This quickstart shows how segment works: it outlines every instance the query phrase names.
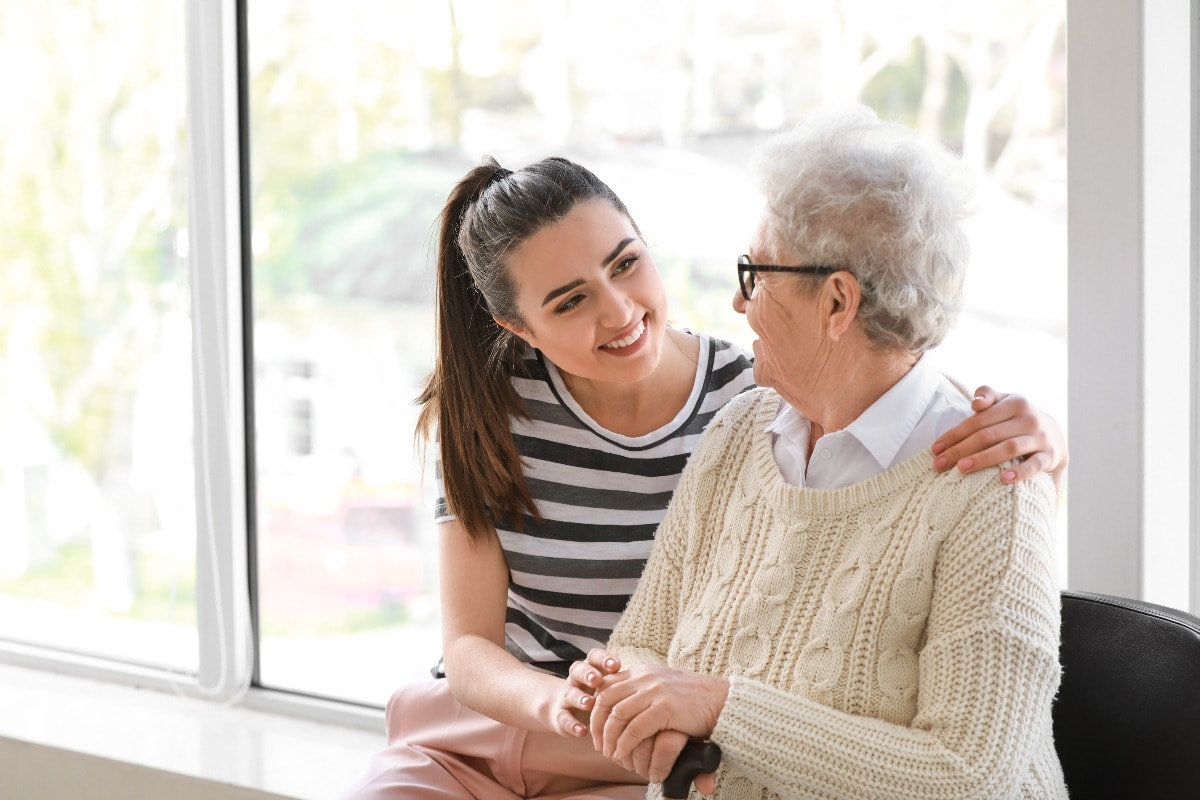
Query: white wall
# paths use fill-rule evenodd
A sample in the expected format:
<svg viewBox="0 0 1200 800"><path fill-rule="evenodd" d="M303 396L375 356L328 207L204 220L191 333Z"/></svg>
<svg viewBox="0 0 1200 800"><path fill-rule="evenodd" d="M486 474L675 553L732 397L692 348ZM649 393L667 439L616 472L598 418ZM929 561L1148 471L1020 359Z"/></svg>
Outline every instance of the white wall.
<svg viewBox="0 0 1200 800"><path fill-rule="evenodd" d="M1068 187L1070 431L1068 586L1132 597L1197 611L1197 533L1190 520L1197 518L1196 336L1197 230L1196 32L1200 1L1068 0Z"/></svg>

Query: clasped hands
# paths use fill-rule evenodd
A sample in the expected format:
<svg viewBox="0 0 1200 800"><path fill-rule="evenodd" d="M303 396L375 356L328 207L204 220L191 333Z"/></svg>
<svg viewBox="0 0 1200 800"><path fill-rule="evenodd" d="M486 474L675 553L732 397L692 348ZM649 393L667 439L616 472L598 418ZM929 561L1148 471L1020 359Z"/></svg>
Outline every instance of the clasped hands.
<svg viewBox="0 0 1200 800"><path fill-rule="evenodd" d="M572 718L563 727L578 737L590 733L595 749L627 769L636 772L652 783L663 782L689 738L710 738L728 694L729 682L722 678L654 664L623 670L619 658L598 647L589 653L586 661L575 662L571 667L561 699L563 712ZM702 774L695 779L696 788L707 795L716 790L712 774Z"/></svg>

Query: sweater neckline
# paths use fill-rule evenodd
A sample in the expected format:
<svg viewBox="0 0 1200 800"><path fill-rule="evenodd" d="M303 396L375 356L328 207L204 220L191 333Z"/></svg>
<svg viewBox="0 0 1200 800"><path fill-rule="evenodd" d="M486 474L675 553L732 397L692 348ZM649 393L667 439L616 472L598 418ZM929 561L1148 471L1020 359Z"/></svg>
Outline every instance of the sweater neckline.
<svg viewBox="0 0 1200 800"><path fill-rule="evenodd" d="M742 485L743 493L760 497L781 510L804 515L823 515L844 513L861 505L910 488L914 482L936 478L953 479L957 471L938 476L932 469L933 454L925 449L902 462L864 481L832 489L793 486L785 482L773 454L770 435L766 430L774 418L779 396L773 389L763 389L760 393L750 419L752 441L748 457L753 480Z"/></svg>

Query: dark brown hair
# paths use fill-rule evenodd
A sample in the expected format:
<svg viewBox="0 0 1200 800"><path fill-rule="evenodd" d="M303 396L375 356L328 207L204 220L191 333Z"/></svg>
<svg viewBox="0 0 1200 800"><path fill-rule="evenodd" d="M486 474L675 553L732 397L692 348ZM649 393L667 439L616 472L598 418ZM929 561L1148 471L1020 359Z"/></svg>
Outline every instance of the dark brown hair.
<svg viewBox="0 0 1200 800"><path fill-rule="evenodd" d="M492 318L523 325L517 302L518 291L506 261L531 235L564 219L579 202L605 200L633 223L624 204L608 186L584 167L562 158L546 158L513 173L487 157L453 188L441 214L437 256L436 349L435 365L419 398L418 436L427 441L436 429L441 453L441 473L447 504L474 542L493 534L497 522L503 520L519 528L524 515L541 518L526 483L510 422L527 414L509 378L522 359L523 342Z"/></svg>

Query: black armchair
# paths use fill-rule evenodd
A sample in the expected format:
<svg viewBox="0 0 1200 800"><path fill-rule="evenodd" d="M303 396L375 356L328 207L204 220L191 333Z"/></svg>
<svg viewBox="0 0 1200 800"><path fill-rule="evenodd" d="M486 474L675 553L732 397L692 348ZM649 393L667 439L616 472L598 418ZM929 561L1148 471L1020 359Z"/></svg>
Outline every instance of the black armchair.
<svg viewBox="0 0 1200 800"><path fill-rule="evenodd" d="M1055 743L1072 800L1095 798L1200 798L1200 774L1195 766L1200 755L1200 619L1181 611L1141 601L1099 594L1066 591L1062 593L1061 661L1064 675L1053 710Z"/></svg>

